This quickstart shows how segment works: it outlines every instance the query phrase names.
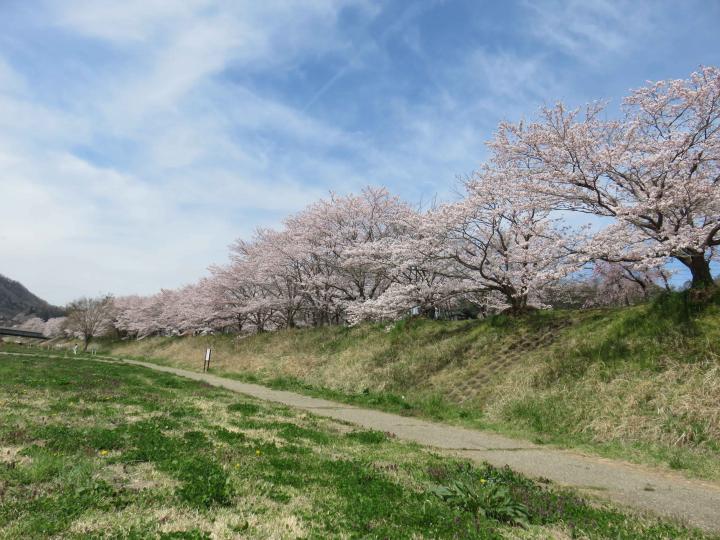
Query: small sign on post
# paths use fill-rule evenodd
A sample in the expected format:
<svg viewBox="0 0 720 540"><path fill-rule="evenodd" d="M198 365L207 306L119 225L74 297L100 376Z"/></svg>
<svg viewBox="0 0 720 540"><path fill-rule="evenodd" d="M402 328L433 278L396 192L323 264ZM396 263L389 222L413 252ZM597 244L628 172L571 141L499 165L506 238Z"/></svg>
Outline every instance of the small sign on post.
<svg viewBox="0 0 720 540"><path fill-rule="evenodd" d="M212 350L210 346L206 349L203 372L208 372L209 368L211 358Z"/></svg>

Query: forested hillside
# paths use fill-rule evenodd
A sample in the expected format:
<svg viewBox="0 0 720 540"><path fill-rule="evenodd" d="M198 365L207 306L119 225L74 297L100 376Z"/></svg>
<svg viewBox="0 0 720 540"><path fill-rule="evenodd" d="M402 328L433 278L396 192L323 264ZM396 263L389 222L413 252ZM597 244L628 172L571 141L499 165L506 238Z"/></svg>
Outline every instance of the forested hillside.
<svg viewBox="0 0 720 540"><path fill-rule="evenodd" d="M30 292L27 288L20 283L4 276L0 274L0 324L10 324L14 322L20 322L34 316L44 319L61 316L64 313L62 309L51 305Z"/></svg>

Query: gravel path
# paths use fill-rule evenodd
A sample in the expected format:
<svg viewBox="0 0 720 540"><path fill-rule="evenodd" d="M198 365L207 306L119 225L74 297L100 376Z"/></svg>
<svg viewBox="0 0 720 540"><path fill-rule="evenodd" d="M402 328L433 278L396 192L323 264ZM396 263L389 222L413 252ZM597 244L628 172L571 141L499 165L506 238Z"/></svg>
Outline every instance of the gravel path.
<svg viewBox="0 0 720 540"><path fill-rule="evenodd" d="M144 362L117 358L107 358L204 382L257 398L306 410L318 415L346 421L368 428L393 433L398 438L497 466L508 466L531 477L547 478L558 484L575 488L629 507L681 520L693 526L712 531L720 531L720 486L714 483L686 479L676 474L662 472L646 467L537 445L486 432L445 425L370 409L361 408L286 391L281 391L217 376Z"/></svg>

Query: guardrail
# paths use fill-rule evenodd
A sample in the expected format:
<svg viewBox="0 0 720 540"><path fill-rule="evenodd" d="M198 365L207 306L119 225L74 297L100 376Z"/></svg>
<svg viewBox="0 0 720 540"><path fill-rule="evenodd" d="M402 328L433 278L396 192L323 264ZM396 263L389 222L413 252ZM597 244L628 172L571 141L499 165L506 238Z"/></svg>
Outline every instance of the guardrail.
<svg viewBox="0 0 720 540"><path fill-rule="evenodd" d="M49 339L41 333L22 330L18 329L10 328L4 328L0 327L0 336L9 336L31 338L44 340Z"/></svg>

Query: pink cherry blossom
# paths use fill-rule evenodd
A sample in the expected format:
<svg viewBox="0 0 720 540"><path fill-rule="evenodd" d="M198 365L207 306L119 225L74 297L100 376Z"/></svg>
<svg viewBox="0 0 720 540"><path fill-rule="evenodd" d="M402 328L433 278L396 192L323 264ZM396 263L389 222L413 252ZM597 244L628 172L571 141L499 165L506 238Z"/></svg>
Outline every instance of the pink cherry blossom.
<svg viewBox="0 0 720 540"><path fill-rule="evenodd" d="M588 247L592 257L619 262L648 262L654 266L672 256L691 270L693 287L712 285L709 262L720 242L720 70L708 67L692 74L689 79L661 81L636 90L624 101L624 112L621 120L604 120L605 106L597 103L580 110L568 110L561 104L543 110L538 120L530 123L502 124L490 146L494 152L493 168L512 171L523 192L544 194L556 207L612 218L612 223L599 233Z"/></svg>

